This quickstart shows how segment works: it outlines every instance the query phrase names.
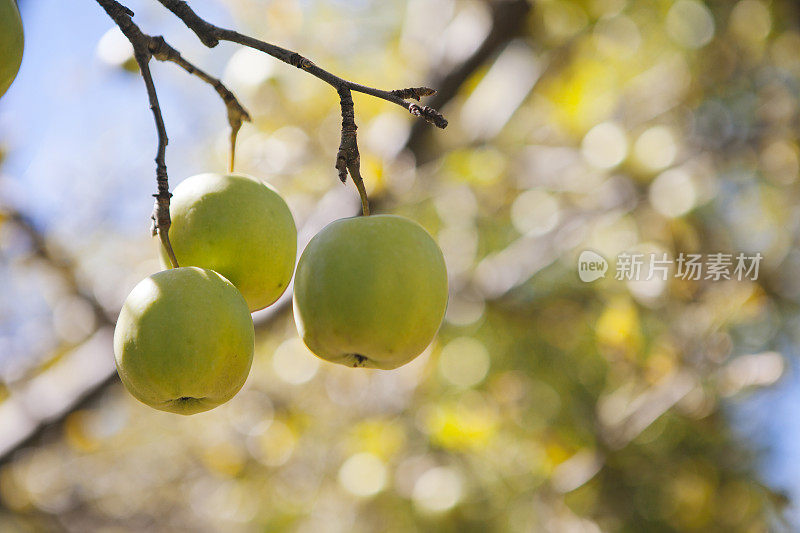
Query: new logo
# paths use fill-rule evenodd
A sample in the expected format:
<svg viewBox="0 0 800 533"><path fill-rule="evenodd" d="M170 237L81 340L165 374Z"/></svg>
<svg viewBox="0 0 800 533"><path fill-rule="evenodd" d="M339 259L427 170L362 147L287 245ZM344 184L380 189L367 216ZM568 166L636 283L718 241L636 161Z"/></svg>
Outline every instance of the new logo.
<svg viewBox="0 0 800 533"><path fill-rule="evenodd" d="M586 282L592 282L600 278L604 277L608 269L608 263L604 257L593 251L589 250L584 250L580 255L578 259L578 275L581 281Z"/></svg>

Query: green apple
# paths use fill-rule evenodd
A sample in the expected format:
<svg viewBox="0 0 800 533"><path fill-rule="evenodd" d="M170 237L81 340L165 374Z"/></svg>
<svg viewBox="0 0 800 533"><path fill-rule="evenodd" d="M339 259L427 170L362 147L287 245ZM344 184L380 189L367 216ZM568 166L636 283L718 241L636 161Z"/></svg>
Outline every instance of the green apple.
<svg viewBox="0 0 800 533"><path fill-rule="evenodd" d="M0 0L0 98L6 92L18 73L22 59L24 44L23 26L17 5L15 0Z"/></svg>
<svg viewBox="0 0 800 533"><path fill-rule="evenodd" d="M393 369L411 361L429 345L440 326L447 305L448 285L445 265L442 253L435 241L419 224L403 217L391 215L374 215L338 220L328 225L309 242L298 263L294 288L294 315L299 334L309 349L322 359L348 366Z"/></svg>
<svg viewBox="0 0 800 533"><path fill-rule="evenodd" d="M249 373L254 352L254 330L251 316L244 298L230 282L216 272L194 267L182 267L157 273L138 283L126 299L119 316L114 333L114 348L117 370L123 384L134 397L155 409L187 415L209 410L231 399L242 387Z"/></svg>
<svg viewBox="0 0 800 533"><path fill-rule="evenodd" d="M170 241L180 266L196 266L213 270L227 278L241 291L252 312L274 303L286 289L292 277L297 253L297 231L292 215L286 203L274 189L262 182L249 176L212 174L195 175L185 180L175 188L170 209L172 223L169 233ZM159 247L162 262L166 267L169 263L163 247Z"/></svg>

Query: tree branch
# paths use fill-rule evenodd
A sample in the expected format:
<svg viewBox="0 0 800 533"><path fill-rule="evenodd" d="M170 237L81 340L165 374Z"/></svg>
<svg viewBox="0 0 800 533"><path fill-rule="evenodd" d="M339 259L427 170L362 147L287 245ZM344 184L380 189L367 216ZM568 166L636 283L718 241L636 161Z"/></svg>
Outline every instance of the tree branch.
<svg viewBox="0 0 800 533"><path fill-rule="evenodd" d="M153 224L152 229L153 235L159 236L174 268L179 265L172 249L168 234L171 223L169 212L170 197L167 170L165 161L168 139L149 65L151 59L173 62L190 74L196 76L213 87L225 104L231 129L229 171L234 171L236 140L243 122L251 122L251 117L232 92L218 79L200 69L184 58L177 49L168 44L162 36L151 36L142 32L132 20L133 12L115 0L96 0L118 26L134 48L134 55L145 83L158 134L158 149L156 159L158 192L154 195L156 199L152 216Z"/></svg>
<svg viewBox="0 0 800 533"><path fill-rule="evenodd" d="M236 139L243 122L250 122L252 118L236 97L220 80L200 69L181 56L179 51L167 43L162 36L153 37L142 34L149 40L149 47L152 57L160 61L167 61L175 63L190 74L196 76L213 87L225 104L227 109L228 121L231 128L229 169L232 173L235 162L235 151Z"/></svg>
<svg viewBox="0 0 800 533"><path fill-rule="evenodd" d="M441 113L431 107L418 105L407 100L413 99L418 101L421 97L433 95L436 91L427 87L411 88L387 91L370 87L341 78L322 68L300 54L238 32L216 26L199 17L184 0L157 0L165 7L183 21L186 26L193 31L206 46L214 47L221 41L234 42L263 52L277 59L304 71L331 85L340 96L343 116L342 141L337 157L336 167L342 180L344 168L349 172L360 193L364 214L368 214L369 210L359 168L354 119L350 115L354 108L350 92L355 91L385 100L405 108L410 113L439 128L445 128L448 123Z"/></svg>
<svg viewBox="0 0 800 533"><path fill-rule="evenodd" d="M298 53L235 31L216 26L199 17L184 0L157 0L165 7L183 21L186 26L193 31L206 46L214 48L221 40L237 43L263 52L279 60L303 70L327 83L337 90L345 88L386 100L402 107L413 113L418 106L406 100L435 94L435 90L425 87L389 91L373 88L344 79L329 72ZM428 113L418 115L440 128L445 128L448 122L437 112L432 110Z"/></svg>
<svg viewBox="0 0 800 533"><path fill-rule="evenodd" d="M168 176L165 160L166 148L168 140L164 123L151 73L149 67L149 58L137 52L135 56L147 89L151 110L154 116L158 133L158 149L156 159L157 193L153 195L156 199L151 217L153 221L151 231L154 236L158 235L168 255L173 268L177 268L179 265L169 240L168 232L171 225L171 220L169 211L171 195L169 191Z"/></svg>
<svg viewBox="0 0 800 533"><path fill-rule="evenodd" d="M158 1L185 23L207 47L214 47L221 41L229 41L253 48L307 72L332 86L339 93L343 119L340 145L335 166L343 183L348 172L360 193L363 215L369 215L369 203L360 170L360 156L358 151L352 90L382 99L403 107L413 115L443 129L449 124L440 112L430 106L421 106L409 101L436 94L436 90L426 87L416 87L387 91L366 86L341 78L318 66L300 54L237 32L216 26L202 19L183 0L160 0ZM226 104L231 131L231 146L230 171L234 168L236 138L243 121L250 121L250 116L233 94L217 79L191 64L161 36L153 37L143 33L132 20L133 12L116 0L97 0L130 42L146 86L158 133L158 149L156 158L158 190L153 215L153 235L159 236L173 266L177 267L178 263L170 243L168 234L171 223L169 212L170 197L165 156L168 139L149 65L151 59L174 62L191 74L212 85Z"/></svg>
<svg viewBox="0 0 800 533"><path fill-rule="evenodd" d="M134 54L147 90L150 106L156 125L158 137L158 146L155 160L156 164L157 190L153 213L151 217L153 221L152 230L153 236L158 235L169 257L173 267L177 267L178 263L170 243L168 233L171 222L169 211L171 194L169 190L167 169L165 159L168 139L153 80L149 67L149 61L153 55L150 46L151 38L143 33L132 20L133 12L115 0L96 0L117 25L133 46Z"/></svg>

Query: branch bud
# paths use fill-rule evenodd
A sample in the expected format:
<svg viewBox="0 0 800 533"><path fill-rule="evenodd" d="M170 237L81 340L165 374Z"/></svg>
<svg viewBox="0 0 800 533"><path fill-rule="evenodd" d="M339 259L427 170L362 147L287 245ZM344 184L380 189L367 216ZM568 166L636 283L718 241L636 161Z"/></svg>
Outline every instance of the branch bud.
<svg viewBox="0 0 800 533"><path fill-rule="evenodd" d="M424 119L429 123L434 125L439 128L443 129L447 127L448 122L440 112L433 108L426 106L421 107L415 104L411 104L409 107L409 112L413 115Z"/></svg>
<svg viewBox="0 0 800 533"><path fill-rule="evenodd" d="M392 94L404 100L413 99L419 101L423 97L435 95L437 91L434 89L426 87L415 87L413 88L399 89L391 91Z"/></svg>

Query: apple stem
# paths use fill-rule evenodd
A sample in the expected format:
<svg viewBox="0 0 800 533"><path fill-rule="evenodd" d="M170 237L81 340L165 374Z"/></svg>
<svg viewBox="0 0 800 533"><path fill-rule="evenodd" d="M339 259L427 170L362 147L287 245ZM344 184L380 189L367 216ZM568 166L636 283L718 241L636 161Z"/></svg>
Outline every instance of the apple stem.
<svg viewBox="0 0 800 533"><path fill-rule="evenodd" d="M217 80L212 78L216 83L215 87L220 95L226 103L228 110L228 119L230 127L230 149L229 172L233 174L235 165L236 145L238 134L242 126L243 122L250 122L251 118L249 114L239 103L235 96Z"/></svg>
<svg viewBox="0 0 800 533"><path fill-rule="evenodd" d="M238 128L234 128L232 127L230 135L230 149L229 170L229 174L234 172L235 163L236 145L238 133Z"/></svg>
<svg viewBox="0 0 800 533"><path fill-rule="evenodd" d="M354 180L356 184L360 196L362 207L362 216L370 216L370 208L368 199L366 191L363 182L359 177L358 181Z"/></svg>
<svg viewBox="0 0 800 533"><path fill-rule="evenodd" d="M179 268L179 264L172 248L167 232L159 233L161 243L168 255L170 262L172 268Z"/></svg>

